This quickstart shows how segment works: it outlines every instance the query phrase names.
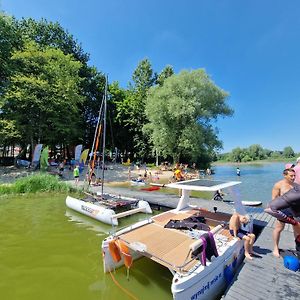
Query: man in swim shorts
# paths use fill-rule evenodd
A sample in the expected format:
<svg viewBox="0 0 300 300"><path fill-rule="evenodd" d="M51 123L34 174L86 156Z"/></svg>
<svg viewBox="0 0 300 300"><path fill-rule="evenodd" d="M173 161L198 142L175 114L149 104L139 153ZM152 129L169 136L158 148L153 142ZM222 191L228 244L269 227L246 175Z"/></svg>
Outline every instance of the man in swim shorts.
<svg viewBox="0 0 300 300"><path fill-rule="evenodd" d="M279 250L279 243L280 235L283 230L286 222L294 226L294 231L295 239L300 233L300 219L295 217L300 216L300 186L294 182L295 178L295 172L292 168L288 168L283 171L284 178L276 183L275 184L272 191L272 200L268 208L265 209L265 213L266 212L273 216L277 219L273 233L274 248L273 251L274 256L280 257Z"/></svg>
<svg viewBox="0 0 300 300"><path fill-rule="evenodd" d="M252 260L252 258L251 254L254 254L253 250L253 246L255 239L255 235L246 231L241 229L241 224L246 224L249 222L249 218L247 216L236 213L234 213L230 219L229 223L229 227L230 233L233 237L237 237L244 241L245 255L246 258Z"/></svg>

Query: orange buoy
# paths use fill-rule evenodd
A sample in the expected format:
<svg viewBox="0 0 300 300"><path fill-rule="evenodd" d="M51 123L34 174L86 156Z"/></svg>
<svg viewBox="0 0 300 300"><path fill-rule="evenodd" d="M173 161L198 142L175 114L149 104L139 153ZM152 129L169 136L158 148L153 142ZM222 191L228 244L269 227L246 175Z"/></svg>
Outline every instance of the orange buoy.
<svg viewBox="0 0 300 300"><path fill-rule="evenodd" d="M129 269L131 267L133 260L128 247L127 246L123 241L119 240L115 243L118 243L118 247L120 251L123 256L125 266Z"/></svg>
<svg viewBox="0 0 300 300"><path fill-rule="evenodd" d="M119 262L121 259L121 257L119 249L117 245L116 244L116 240L113 240L109 242L109 251L112 258L115 263Z"/></svg>

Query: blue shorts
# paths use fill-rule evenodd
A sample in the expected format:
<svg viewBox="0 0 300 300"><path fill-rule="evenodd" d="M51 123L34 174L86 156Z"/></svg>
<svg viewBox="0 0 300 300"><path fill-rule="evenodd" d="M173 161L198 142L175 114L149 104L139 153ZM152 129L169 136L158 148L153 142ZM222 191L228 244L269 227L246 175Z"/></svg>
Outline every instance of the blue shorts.
<svg viewBox="0 0 300 300"><path fill-rule="evenodd" d="M245 235L247 235L250 233L241 229L239 229L237 233L237 238L238 236L241 240ZM230 230L230 233L233 237L234 235L234 231L232 230Z"/></svg>

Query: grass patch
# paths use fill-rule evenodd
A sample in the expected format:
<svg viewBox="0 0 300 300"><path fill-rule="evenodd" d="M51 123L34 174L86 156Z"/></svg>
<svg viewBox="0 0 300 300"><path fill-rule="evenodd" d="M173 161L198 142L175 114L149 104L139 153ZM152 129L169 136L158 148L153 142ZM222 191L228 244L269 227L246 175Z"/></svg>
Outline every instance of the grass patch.
<svg viewBox="0 0 300 300"><path fill-rule="evenodd" d="M10 184L0 184L0 194L15 194L26 193L49 192L75 192L75 189L69 185L59 180L58 176L48 175L50 174L37 173L39 174L34 174L29 176L17 179L14 183Z"/></svg>

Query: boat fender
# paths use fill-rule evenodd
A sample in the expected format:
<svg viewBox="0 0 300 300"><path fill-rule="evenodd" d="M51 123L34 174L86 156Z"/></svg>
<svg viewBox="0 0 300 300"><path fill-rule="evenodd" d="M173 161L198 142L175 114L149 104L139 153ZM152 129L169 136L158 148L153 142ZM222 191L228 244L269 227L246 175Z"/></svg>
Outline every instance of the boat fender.
<svg viewBox="0 0 300 300"><path fill-rule="evenodd" d="M120 251L117 245L116 244L116 240L113 240L109 242L109 251L112 258L115 263L119 262L121 259Z"/></svg>
<svg viewBox="0 0 300 300"><path fill-rule="evenodd" d="M127 246L123 241L119 240L115 243L117 243L119 249L121 254L122 254L124 261L124 263L128 270L131 267L133 260L128 247Z"/></svg>

